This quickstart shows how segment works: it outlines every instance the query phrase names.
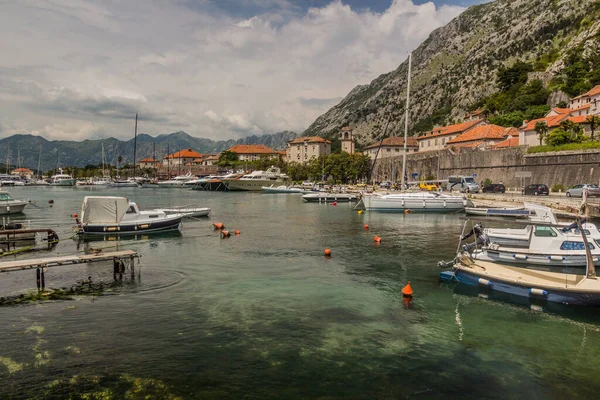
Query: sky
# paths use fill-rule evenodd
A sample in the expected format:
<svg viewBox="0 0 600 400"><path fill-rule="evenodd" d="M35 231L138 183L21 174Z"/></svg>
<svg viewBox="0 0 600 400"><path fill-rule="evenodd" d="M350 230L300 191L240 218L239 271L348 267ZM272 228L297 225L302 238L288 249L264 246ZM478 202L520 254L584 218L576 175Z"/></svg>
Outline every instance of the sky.
<svg viewBox="0 0 600 400"><path fill-rule="evenodd" d="M52 140L79 140L112 137L128 139L133 136L135 112L139 113L139 132L157 135L182 130L194 136L220 140L292 130L301 133L320 115L336 104L352 89L396 68L434 29L447 23L469 6L485 0L225 0L0 0L0 139L15 134L40 135Z"/></svg>

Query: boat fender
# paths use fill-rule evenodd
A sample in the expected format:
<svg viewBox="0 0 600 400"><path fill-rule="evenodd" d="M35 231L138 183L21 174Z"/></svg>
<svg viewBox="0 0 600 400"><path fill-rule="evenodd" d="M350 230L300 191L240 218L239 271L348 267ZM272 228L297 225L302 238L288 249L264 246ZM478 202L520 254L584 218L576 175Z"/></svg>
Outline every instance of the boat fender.
<svg viewBox="0 0 600 400"><path fill-rule="evenodd" d="M565 259L565 257L563 256L548 256L548 259L554 261L564 261Z"/></svg>
<svg viewBox="0 0 600 400"><path fill-rule="evenodd" d="M230 232L226 230L222 230L221 232L221 236L222 238L226 238L231 236L231 233Z"/></svg>
<svg viewBox="0 0 600 400"><path fill-rule="evenodd" d="M513 258L518 259L527 260L528 258L528 256L527 255L517 254L513 254Z"/></svg>
<svg viewBox="0 0 600 400"><path fill-rule="evenodd" d="M547 296L548 292L545 290L536 288L532 288L529 290L530 294L542 296Z"/></svg>
<svg viewBox="0 0 600 400"><path fill-rule="evenodd" d="M483 278L479 278L478 281L479 284L485 286L491 287L493 284L492 282Z"/></svg>

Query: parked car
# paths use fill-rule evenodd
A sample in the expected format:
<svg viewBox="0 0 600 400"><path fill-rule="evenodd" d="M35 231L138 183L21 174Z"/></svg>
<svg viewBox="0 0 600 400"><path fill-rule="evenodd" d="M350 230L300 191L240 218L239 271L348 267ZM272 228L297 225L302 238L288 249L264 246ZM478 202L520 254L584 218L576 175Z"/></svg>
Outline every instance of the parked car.
<svg viewBox="0 0 600 400"><path fill-rule="evenodd" d="M483 193L505 193L506 190L504 184L490 184L485 186L482 190Z"/></svg>
<svg viewBox="0 0 600 400"><path fill-rule="evenodd" d="M523 189L522 192L523 195L549 195L549 187L543 184L530 184Z"/></svg>
<svg viewBox="0 0 600 400"><path fill-rule="evenodd" d="M600 186L593 184L580 184L573 186L566 191L566 197L582 197L584 190L588 190L588 196L595 196L600 197Z"/></svg>
<svg viewBox="0 0 600 400"><path fill-rule="evenodd" d="M451 191L458 190L464 193L478 193L480 189L474 178L471 176L448 176L447 190Z"/></svg>

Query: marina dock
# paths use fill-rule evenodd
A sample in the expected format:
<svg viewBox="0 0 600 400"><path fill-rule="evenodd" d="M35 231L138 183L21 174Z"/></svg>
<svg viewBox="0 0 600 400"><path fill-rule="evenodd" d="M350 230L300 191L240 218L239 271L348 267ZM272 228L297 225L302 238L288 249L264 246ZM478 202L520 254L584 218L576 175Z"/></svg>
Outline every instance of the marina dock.
<svg viewBox="0 0 600 400"><path fill-rule="evenodd" d="M119 251L95 254L76 255L53 257L49 257L34 259L9 261L5 262L0 262L0 272L5 272L21 270L32 269L41 267L46 268L68 265L106 261L113 261L116 257L117 260L138 258L138 254L134 251L130 250L125 250L123 251Z"/></svg>

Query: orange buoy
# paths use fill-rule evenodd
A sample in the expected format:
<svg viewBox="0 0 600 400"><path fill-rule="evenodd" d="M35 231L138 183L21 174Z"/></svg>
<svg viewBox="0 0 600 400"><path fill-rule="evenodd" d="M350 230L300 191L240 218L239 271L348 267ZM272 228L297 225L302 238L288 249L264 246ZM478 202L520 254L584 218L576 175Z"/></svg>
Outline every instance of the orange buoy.
<svg viewBox="0 0 600 400"><path fill-rule="evenodd" d="M375 235L374 240L376 243L380 243L381 242L381 238L378 236L376 236Z"/></svg>
<svg viewBox="0 0 600 400"><path fill-rule="evenodd" d="M410 210L409 209L405 209L404 212L405 214L409 213Z"/></svg>
<svg viewBox="0 0 600 400"><path fill-rule="evenodd" d="M237 235L239 235L241 232L238 230L234 230L234 234Z"/></svg>
<svg viewBox="0 0 600 400"><path fill-rule="evenodd" d="M368 224L364 224L363 228L365 229L363 230L369 230L369 225Z"/></svg>
<svg viewBox="0 0 600 400"><path fill-rule="evenodd" d="M215 222L217 223L213 223L214 228L215 230L224 229L224 224L220 222Z"/></svg>
<svg viewBox="0 0 600 400"><path fill-rule="evenodd" d="M74 213L73 216L73 218L78 218L78 214L76 213Z"/></svg>
<svg viewBox="0 0 600 400"><path fill-rule="evenodd" d="M336 206L337 204L337 202L335 201L331 203L331 205Z"/></svg>
<svg viewBox="0 0 600 400"><path fill-rule="evenodd" d="M224 238L228 237L232 234L230 232L226 230L222 230L221 233L221 237Z"/></svg>
<svg viewBox="0 0 600 400"><path fill-rule="evenodd" d="M406 286L402 288L402 292L403 296L411 296L413 295L413 291L409 281Z"/></svg>
<svg viewBox="0 0 600 400"><path fill-rule="evenodd" d="M324 251L324 255L327 257L330 257L331 255L331 250L330 248L326 248Z"/></svg>

